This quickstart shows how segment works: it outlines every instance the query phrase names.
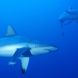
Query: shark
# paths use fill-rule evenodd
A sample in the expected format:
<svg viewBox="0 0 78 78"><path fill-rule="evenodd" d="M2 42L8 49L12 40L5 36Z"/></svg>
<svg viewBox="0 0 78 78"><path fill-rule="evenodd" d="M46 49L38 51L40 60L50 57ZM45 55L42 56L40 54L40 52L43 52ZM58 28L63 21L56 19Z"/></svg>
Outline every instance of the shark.
<svg viewBox="0 0 78 78"><path fill-rule="evenodd" d="M74 22L77 23L78 23L78 10L76 9L69 8L69 9L64 11L59 17L58 19L60 23L62 30L62 35L64 35L63 28L65 25L68 25Z"/></svg>
<svg viewBox="0 0 78 78"><path fill-rule="evenodd" d="M10 57L13 59L9 59L11 60L7 63L10 65L15 65L17 62L17 60L20 60L20 64L22 65L20 65L22 73L25 73L27 70L29 63L30 57L39 55L44 54L50 53L56 51L57 49L57 47L49 45L40 44L31 42L27 42L26 38L22 36L18 35L17 34L13 27L14 26L8 25L7 29L6 34L4 37L0 38L0 57Z"/></svg>
<svg viewBox="0 0 78 78"><path fill-rule="evenodd" d="M66 25L71 23L74 22L78 22L78 10L72 9L71 8L67 10L62 13L59 17L59 19L60 23L65 24L66 24Z"/></svg>

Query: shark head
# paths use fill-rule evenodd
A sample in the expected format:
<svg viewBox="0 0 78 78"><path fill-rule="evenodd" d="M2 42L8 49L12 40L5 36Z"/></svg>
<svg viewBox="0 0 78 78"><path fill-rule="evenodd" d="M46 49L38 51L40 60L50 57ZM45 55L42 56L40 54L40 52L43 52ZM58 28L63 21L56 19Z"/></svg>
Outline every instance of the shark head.
<svg viewBox="0 0 78 78"><path fill-rule="evenodd" d="M50 53L56 51L58 49L56 47L48 46L42 46L38 47L35 47L30 50L32 55L38 55Z"/></svg>

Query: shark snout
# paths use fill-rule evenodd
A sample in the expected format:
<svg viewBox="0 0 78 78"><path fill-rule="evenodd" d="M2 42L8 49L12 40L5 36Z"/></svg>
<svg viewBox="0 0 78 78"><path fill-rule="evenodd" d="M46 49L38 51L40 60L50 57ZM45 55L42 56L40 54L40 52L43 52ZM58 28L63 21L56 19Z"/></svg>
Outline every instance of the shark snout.
<svg viewBox="0 0 78 78"><path fill-rule="evenodd" d="M31 49L31 54L34 55L38 55L43 54L50 53L57 50L57 49L58 48L49 46L47 47L36 47Z"/></svg>

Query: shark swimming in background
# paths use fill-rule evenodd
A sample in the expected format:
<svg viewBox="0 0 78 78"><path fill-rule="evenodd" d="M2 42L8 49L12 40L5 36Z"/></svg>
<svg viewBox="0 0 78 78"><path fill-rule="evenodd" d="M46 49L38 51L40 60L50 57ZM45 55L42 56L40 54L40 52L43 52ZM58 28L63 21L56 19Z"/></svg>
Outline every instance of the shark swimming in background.
<svg viewBox="0 0 78 78"><path fill-rule="evenodd" d="M38 44L27 42L25 38L16 34L16 33L12 26L9 25L7 29L6 36L2 38L0 38L0 56L3 57L10 57L13 59L10 59L9 63L7 64L12 65L16 64L17 61L15 60L19 59L20 61L22 73L25 73L27 69L29 62L29 58L32 56L36 56L37 55L49 53L53 52L57 50L57 48L53 46L47 46L42 44Z"/></svg>
<svg viewBox="0 0 78 78"><path fill-rule="evenodd" d="M73 22L74 22L78 23L78 10L75 10L71 8L65 11L60 15L58 21L59 19L62 30L64 25L68 25L72 23ZM64 35L64 32L63 33Z"/></svg>
<svg viewBox="0 0 78 78"><path fill-rule="evenodd" d="M78 10L70 9L67 10L60 15L59 19L60 23L65 24L69 24L73 22L78 22Z"/></svg>

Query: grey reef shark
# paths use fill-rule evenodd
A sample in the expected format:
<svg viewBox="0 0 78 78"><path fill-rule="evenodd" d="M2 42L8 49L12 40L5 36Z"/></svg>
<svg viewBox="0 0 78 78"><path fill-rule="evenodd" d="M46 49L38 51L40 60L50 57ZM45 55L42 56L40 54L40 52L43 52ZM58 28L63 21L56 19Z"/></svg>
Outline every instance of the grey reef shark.
<svg viewBox="0 0 78 78"><path fill-rule="evenodd" d="M17 35L16 31L14 29L11 25L8 25L6 35L4 37L0 38L0 56L3 57L11 57L12 59L7 63L10 65L15 65L17 61L17 59L20 60L21 68L22 73L25 73L28 67L30 57L39 55L43 54L52 53L50 52L55 52L57 49L57 47L53 46L46 45L34 43L32 42L27 42L27 41L24 37Z"/></svg>
<svg viewBox="0 0 78 78"><path fill-rule="evenodd" d="M58 19L60 23L62 30L64 26L67 25L72 24L70 23L74 22L78 23L78 10L76 9L69 8L69 9L64 11L59 17ZM64 31L63 34L64 36Z"/></svg>

